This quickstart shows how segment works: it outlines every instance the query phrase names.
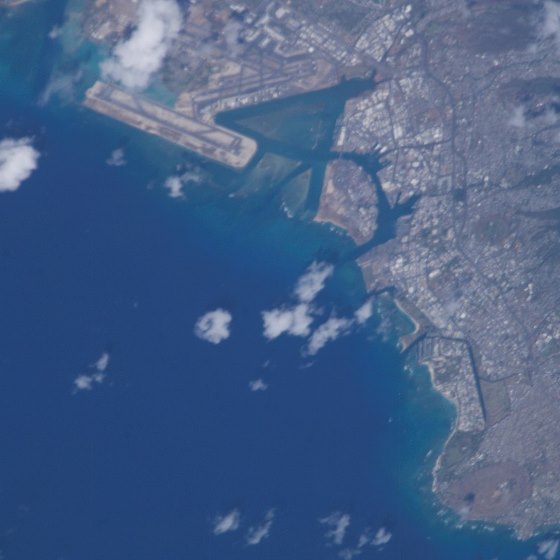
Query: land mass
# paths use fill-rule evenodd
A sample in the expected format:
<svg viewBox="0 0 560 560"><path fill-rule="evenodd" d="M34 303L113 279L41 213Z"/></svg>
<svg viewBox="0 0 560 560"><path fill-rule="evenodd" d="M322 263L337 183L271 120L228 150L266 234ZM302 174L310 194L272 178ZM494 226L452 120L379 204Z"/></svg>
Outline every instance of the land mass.
<svg viewBox="0 0 560 560"><path fill-rule="evenodd" d="M228 130L212 123L208 124L143 97L134 94L112 84L106 84L98 81L87 91L84 103L87 107L182 146L199 154L234 168L244 168L256 153L257 145L255 141L249 138Z"/></svg>
<svg viewBox="0 0 560 560"><path fill-rule="evenodd" d="M172 107L164 107L142 93L126 91L116 84L97 83L89 90L84 103L95 110L155 134L225 165L242 169L258 149L252 140L217 125L214 118L222 111L331 87L350 77L368 77L375 71L376 87L348 101L337 127L332 152L367 156L374 152L382 155L384 166L377 176L379 192L357 156L329 162L317 219L343 227L364 249L358 259L369 292L391 289L402 309L414 319L418 329L401 341L430 371L434 387L456 405L455 426L435 466L433 488L439 499L465 519L510 525L522 539L560 522L560 303L556 285L560 270L560 133L559 11L553 2L514 0L390 0L380 3L364 0L337 2L240 1L233 4L215 0L190 3L182 29L166 59L161 80L176 98ZM91 40L114 46L135 26L136 4L133 0L96 0L85 13L84 31ZM380 197L391 208L410 202L411 212L399 218L393 235L370 247L367 242L374 239Z"/></svg>
<svg viewBox="0 0 560 560"><path fill-rule="evenodd" d="M371 74L375 61L370 57L353 52L351 36L346 38L347 48L340 39L332 40L328 27L302 19L292 8L274 2L263 4L254 12L243 4L230 5L219 2L192 3L185 15L184 25L167 58L163 73L166 88L175 98L174 107L164 112L160 107L156 118L154 103L140 92L124 92L113 84L96 83L87 93L86 105L95 110L139 128L156 134L227 166L244 168L257 150L253 140L227 131L215 123L215 116L221 112L326 88L338 84L342 78ZM91 3L84 22L84 30L92 41L110 44L120 41L135 24L137 4L131 0L97 1Z"/></svg>

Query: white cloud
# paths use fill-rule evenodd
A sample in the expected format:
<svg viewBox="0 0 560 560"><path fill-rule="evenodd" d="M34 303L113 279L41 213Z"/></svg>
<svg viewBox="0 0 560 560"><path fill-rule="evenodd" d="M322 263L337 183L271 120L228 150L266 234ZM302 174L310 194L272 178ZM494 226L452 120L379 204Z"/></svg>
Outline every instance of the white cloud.
<svg viewBox="0 0 560 560"><path fill-rule="evenodd" d="M82 373L75 378L73 382L74 388L74 392L83 391L91 391L95 384L102 384L106 378L105 372L109 364L110 356L107 352L104 352L94 364L89 367L94 369L88 373Z"/></svg>
<svg viewBox="0 0 560 560"><path fill-rule="evenodd" d="M544 19L542 31L542 35L545 37L553 37L558 42L560 35L560 4L550 0L545 1L543 6L544 10Z"/></svg>
<svg viewBox="0 0 560 560"><path fill-rule="evenodd" d="M313 262L298 280L294 292L297 303L262 312L263 326L263 334L267 339L272 340L284 334L301 337L307 337L311 332L311 326L314 320L313 315L315 311L312 302L324 287L326 279L332 275L334 269L332 265L322 262Z"/></svg>
<svg viewBox="0 0 560 560"><path fill-rule="evenodd" d="M292 323L288 332L292 335L301 337L308 336L313 319L312 314L313 308L308 304L297 304L292 310Z"/></svg>
<svg viewBox="0 0 560 560"><path fill-rule="evenodd" d="M392 539L392 535L385 527L381 527L376 533L372 540L371 539L371 544L378 547L382 546L388 543Z"/></svg>
<svg viewBox="0 0 560 560"><path fill-rule="evenodd" d="M92 376L85 374L81 374L74 379L75 390L91 390L93 386L93 380Z"/></svg>
<svg viewBox="0 0 560 560"><path fill-rule="evenodd" d="M124 156L124 148L118 148L113 150L110 156L106 161L107 165L117 167L126 165L126 160Z"/></svg>
<svg viewBox="0 0 560 560"><path fill-rule="evenodd" d="M514 108L513 115L509 118L508 124L516 128L524 128L526 124L525 114L523 106L518 106Z"/></svg>
<svg viewBox="0 0 560 560"><path fill-rule="evenodd" d="M356 546L352 547L348 547L341 550L338 555L344 560L351 560L356 556L362 554L364 547L369 546L381 548L391 540L392 536L390 532L386 528L382 527L375 532L371 529L367 528L360 535ZM348 518L347 522L348 526L350 521ZM337 521L336 517L333 522L333 523ZM341 514L335 514L339 516Z"/></svg>
<svg viewBox="0 0 560 560"><path fill-rule="evenodd" d="M105 379L106 375L100 372L96 372L91 374L81 374L77 376L74 380L74 391L89 391L93 389L94 384L101 384Z"/></svg>
<svg viewBox="0 0 560 560"><path fill-rule="evenodd" d="M367 545L371 544L372 538L371 530L370 529L366 529L360 536L358 542L358 548L362 548Z"/></svg>
<svg viewBox="0 0 560 560"><path fill-rule="evenodd" d="M274 518L274 510L269 510L266 514L263 521L260 525L250 527L247 533L246 538L246 543L249 545L256 545L269 536L272 525Z"/></svg>
<svg viewBox="0 0 560 560"><path fill-rule="evenodd" d="M101 67L103 78L119 81L128 88L141 90L147 87L151 78L161 67L171 44L179 33L181 28L182 14L176 0L142 0L138 10L138 23L136 28L129 39L116 45L111 59L104 62Z"/></svg>
<svg viewBox="0 0 560 560"><path fill-rule="evenodd" d="M539 543L537 547L540 555L542 555L545 560L553 560L556 558L560 542L556 539L549 539Z"/></svg>
<svg viewBox="0 0 560 560"><path fill-rule="evenodd" d="M308 303L312 302L324 287L326 281L332 274L334 270L333 266L327 263L321 262L313 262L304 274L298 281L294 291L296 296L299 301Z"/></svg>
<svg viewBox="0 0 560 560"><path fill-rule="evenodd" d="M289 332L293 319L292 309L273 309L270 311L262 311L262 317L264 325L264 336L270 340L278 337L282 334Z"/></svg>
<svg viewBox="0 0 560 560"><path fill-rule="evenodd" d="M202 182L203 176L199 173L195 171L187 171L183 173L169 176L165 181L163 186L169 191L169 196L172 198L184 198L183 189L187 183L198 184Z"/></svg>
<svg viewBox="0 0 560 560"><path fill-rule="evenodd" d="M367 545L369 545L377 547L381 547L388 543L392 537L392 535L386 528L382 527L374 533L371 529L367 529L360 535L358 543L358 548L362 548Z"/></svg>
<svg viewBox="0 0 560 560"><path fill-rule="evenodd" d="M164 183L164 187L169 190L169 196L172 198L182 198L183 196L182 187L183 189L183 179L179 176L169 176Z"/></svg>
<svg viewBox="0 0 560 560"><path fill-rule="evenodd" d="M15 139L7 138L0 141L0 192L16 191L25 180L29 178L32 173L37 167L37 163L40 156L39 152L32 146L32 140L28 138Z"/></svg>
<svg viewBox="0 0 560 560"><path fill-rule="evenodd" d="M54 25L51 29L48 34L49 39L54 40L58 39L62 34L63 32L63 27L58 25Z"/></svg>
<svg viewBox="0 0 560 560"><path fill-rule="evenodd" d="M344 514L340 512L334 512L327 517L319 519L320 523L328 526L331 528L325 533L325 537L334 545L340 545L343 543L347 528L350 524L351 519L349 514Z"/></svg>
<svg viewBox="0 0 560 560"><path fill-rule="evenodd" d="M313 262L297 282L293 293L298 302L262 312L263 328L263 336L271 341L285 334L302 337L310 337L307 345L303 352L309 355L316 355L327 343L350 333L355 326L364 324L373 316L373 298L370 298L359 307L350 318L331 317L312 333L312 326L316 316L322 312L312 303L324 287L327 279L333 274L334 268L331 264L323 262Z"/></svg>
<svg viewBox="0 0 560 560"><path fill-rule="evenodd" d="M213 344L218 344L230 337L230 324L232 320L232 315L227 311L223 309L217 309L207 313L198 319L196 323L194 333L200 338Z"/></svg>
<svg viewBox="0 0 560 560"><path fill-rule="evenodd" d="M308 343L306 351L309 355L315 355L329 342L333 341L344 335L349 333L351 328L354 324L352 320L344 318L331 317L316 329L311 336Z"/></svg>
<svg viewBox="0 0 560 560"><path fill-rule="evenodd" d="M95 364L96 369L100 372L104 372L107 368L109 364L110 358L110 356L108 352L104 352L100 357Z"/></svg>
<svg viewBox="0 0 560 560"><path fill-rule="evenodd" d="M369 298L364 304L355 311L354 316L357 323L361 325L365 323L372 317L373 313L373 298Z"/></svg>
<svg viewBox="0 0 560 560"><path fill-rule="evenodd" d="M288 333L291 327L293 320L293 313L291 309L287 309L275 309L268 311L262 311L262 317L264 325L264 335L267 339L272 340L285 333Z"/></svg>
<svg viewBox="0 0 560 560"><path fill-rule="evenodd" d="M264 325L264 335L267 339L272 340L283 334L289 334L293 336L305 337L309 335L311 331L311 325L313 321L312 310L311 306L305 303L301 303L294 306L281 308L262 312L262 316Z"/></svg>
<svg viewBox="0 0 560 560"><path fill-rule="evenodd" d="M239 510L235 509L230 512L226 514L221 516L217 516L214 523L213 531L214 535L220 535L228 532L235 531L239 528L240 522L240 514Z"/></svg>
<svg viewBox="0 0 560 560"><path fill-rule="evenodd" d="M249 387L251 391L256 392L260 391L264 391L268 389L268 384L263 381L263 380L259 378L260 379L253 380L249 382Z"/></svg>

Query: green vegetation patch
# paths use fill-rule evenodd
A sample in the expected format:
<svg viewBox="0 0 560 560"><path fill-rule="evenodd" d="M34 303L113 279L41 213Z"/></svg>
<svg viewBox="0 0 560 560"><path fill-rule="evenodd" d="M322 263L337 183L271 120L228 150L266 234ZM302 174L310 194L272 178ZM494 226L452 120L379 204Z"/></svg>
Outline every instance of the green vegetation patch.
<svg viewBox="0 0 560 560"><path fill-rule="evenodd" d="M441 465L443 470L441 474L445 477L445 471L453 469L453 467L466 460L476 452L482 440L483 432L472 432L456 431L447 443L444 450L441 460Z"/></svg>

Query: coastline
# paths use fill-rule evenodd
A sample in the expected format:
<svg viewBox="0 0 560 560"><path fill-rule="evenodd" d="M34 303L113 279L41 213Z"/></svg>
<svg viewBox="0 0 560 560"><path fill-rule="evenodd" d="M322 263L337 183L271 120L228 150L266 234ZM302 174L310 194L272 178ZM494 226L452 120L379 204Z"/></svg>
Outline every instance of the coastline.
<svg viewBox="0 0 560 560"><path fill-rule="evenodd" d="M493 531L500 528L521 541L531 539L541 532L535 525L511 522L507 515L510 510L531 496L533 484L529 474L523 466L511 461L489 461L477 451L488 426L482 399L475 372L472 366L466 342L438 336L434 333L422 336L425 326L398 296L391 298L398 310L412 322L417 345L415 354L412 358L416 364L427 369L432 390L454 408L454 418L431 468L431 491L440 506L452 516L453 524L459 527L467 523ZM398 342L402 352L411 347L402 344L401 338ZM476 501L468 498L476 495Z"/></svg>
<svg viewBox="0 0 560 560"><path fill-rule="evenodd" d="M403 344L402 340L403 336L408 337L415 339L420 336L422 328L420 320L416 318L409 308L409 310L405 309L405 304L403 304L402 299L397 296L392 298L395 305L399 310L407 319L411 321L414 327L413 331L404 335L399 338L399 345ZM410 344L405 348L400 347L402 351L406 350L410 345Z"/></svg>
<svg viewBox="0 0 560 560"><path fill-rule="evenodd" d="M438 479L438 475L442 468L442 463L448 444L456 434L458 429L458 405L456 401L446 394L437 381L437 376L434 365L430 360L421 361L417 355L412 358L413 364L412 369L421 367L427 369L431 390L453 407L454 414L451 427L446 436L437 455L433 464L430 469L431 483L431 489L433 496L441 506L443 506L450 511L456 512L444 502L440 493L441 489ZM399 313L412 323L414 329L397 337L397 347L401 353L407 352L419 338L425 334L426 326L426 318L422 317L406 302L402 296L396 295L389 296L390 300L395 306Z"/></svg>

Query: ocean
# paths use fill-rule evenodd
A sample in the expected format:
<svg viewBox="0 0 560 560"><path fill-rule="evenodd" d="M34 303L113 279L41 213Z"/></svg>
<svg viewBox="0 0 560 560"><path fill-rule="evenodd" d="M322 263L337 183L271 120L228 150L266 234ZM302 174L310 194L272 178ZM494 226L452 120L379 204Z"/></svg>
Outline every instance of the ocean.
<svg viewBox="0 0 560 560"><path fill-rule="evenodd" d="M12 17L0 11L0 138L28 136L41 154L38 170L14 193L0 193L0 552L5 560L231 559L304 560L347 558L521 560L535 551L536 542L518 543L506 530L461 527L432 500L429 473L454 419L448 403L432 391L426 370L410 366L397 349L394 329L384 341L377 330L387 317L382 310L361 328L323 348L314 358L303 354L304 339L284 336L270 342L263 337L262 311L291 303L295 284L313 261L332 262L335 271L316 301L323 315L349 316L367 298L357 265L345 257L355 249L346 236L309 220L317 200L313 179L293 186L291 173L301 164L320 174L323 158L312 161L288 149L291 125L283 123L281 146L276 139L261 142L261 160L241 175L231 172L79 107L79 86L66 83L61 95L43 96L54 67L72 74L76 69L60 63L60 47L46 35L63 17L64 1L25 5ZM232 314L231 336L217 346L195 337L194 326L200 316L219 307ZM311 140L317 147L331 130L337 104L312 97L318 133ZM179 168L200 178L186 187L184 199L170 198L162 183ZM106 353L110 361L90 390L75 390L79 374L93 375L95 362ZM108 166L105 161L116 148L124 148L126 166ZM332 533L327 518L348 524L343 535ZM250 382L260 378L269 388L251 392ZM249 542L261 527L269 529L257 545ZM243 118L262 117L262 107Z"/></svg>

